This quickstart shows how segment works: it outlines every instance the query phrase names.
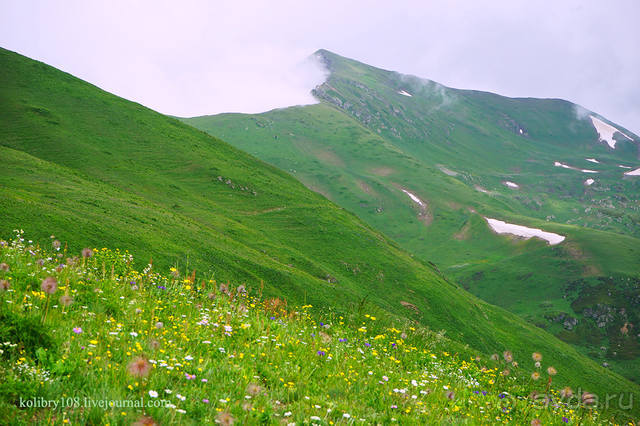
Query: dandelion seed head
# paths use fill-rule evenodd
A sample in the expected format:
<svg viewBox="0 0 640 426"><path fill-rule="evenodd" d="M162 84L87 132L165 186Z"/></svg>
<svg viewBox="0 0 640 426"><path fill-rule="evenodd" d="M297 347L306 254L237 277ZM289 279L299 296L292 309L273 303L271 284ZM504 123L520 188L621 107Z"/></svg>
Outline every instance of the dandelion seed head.
<svg viewBox="0 0 640 426"><path fill-rule="evenodd" d="M48 294L52 294L56 292L57 288L57 280L53 277L49 276L42 281L41 287L42 291Z"/></svg>
<svg viewBox="0 0 640 426"><path fill-rule="evenodd" d="M10 287L10 282L7 280L0 280L0 290L5 291L9 289Z"/></svg>
<svg viewBox="0 0 640 426"><path fill-rule="evenodd" d="M151 365L145 358L141 357L136 357L128 366L128 371L132 376L139 377L147 377L149 374L151 369Z"/></svg>
<svg viewBox="0 0 640 426"><path fill-rule="evenodd" d="M156 426L159 424L151 417L147 416L143 416L133 423L133 426Z"/></svg>
<svg viewBox="0 0 640 426"><path fill-rule="evenodd" d="M70 306L73 302L74 300L71 296L64 294L66 295L61 296L59 301L61 305L65 306L66 307Z"/></svg>
<svg viewBox="0 0 640 426"><path fill-rule="evenodd" d="M216 420L219 423L224 426L229 426L234 424L235 420L233 416L228 412L226 411L222 411L217 415Z"/></svg>

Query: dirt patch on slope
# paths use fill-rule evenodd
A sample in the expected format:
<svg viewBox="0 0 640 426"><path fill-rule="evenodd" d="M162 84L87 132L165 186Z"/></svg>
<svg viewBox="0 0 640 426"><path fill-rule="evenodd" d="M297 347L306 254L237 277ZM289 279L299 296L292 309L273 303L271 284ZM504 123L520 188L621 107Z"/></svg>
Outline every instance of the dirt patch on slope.
<svg viewBox="0 0 640 426"><path fill-rule="evenodd" d="M392 174L396 171L392 168L383 166L371 169L371 172L376 175L384 177Z"/></svg>
<svg viewBox="0 0 640 426"><path fill-rule="evenodd" d="M470 220L467 220L466 222L460 230L456 233L454 233L453 237L457 240L465 240L469 239L470 235L471 224Z"/></svg>

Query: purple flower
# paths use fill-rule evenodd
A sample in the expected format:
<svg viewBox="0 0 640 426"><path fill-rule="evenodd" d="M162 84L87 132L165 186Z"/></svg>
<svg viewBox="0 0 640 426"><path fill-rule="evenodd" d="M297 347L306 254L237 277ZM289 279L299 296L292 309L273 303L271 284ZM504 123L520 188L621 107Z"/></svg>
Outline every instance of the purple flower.
<svg viewBox="0 0 640 426"><path fill-rule="evenodd" d="M487 392L486 391L482 391L483 396L486 396L487 394Z"/></svg>
<svg viewBox="0 0 640 426"><path fill-rule="evenodd" d="M185 376L187 380L192 380L196 378L196 376L194 375L190 375L192 374L185 373Z"/></svg>
<svg viewBox="0 0 640 426"><path fill-rule="evenodd" d="M202 381L200 382L206 383L209 381L205 378L204 378L200 380Z"/></svg>
<svg viewBox="0 0 640 426"><path fill-rule="evenodd" d="M562 421L565 423L568 423L569 421L570 420L566 417L562 417Z"/></svg>
<svg viewBox="0 0 640 426"><path fill-rule="evenodd" d="M506 397L506 394L502 393L497 396L500 396L498 397L502 399Z"/></svg>
<svg viewBox="0 0 640 426"><path fill-rule="evenodd" d="M324 326L324 323L322 322L318 323L321 325L319 326Z"/></svg>
<svg viewBox="0 0 640 426"><path fill-rule="evenodd" d="M341 338L340 337L339 342L347 342L347 339L345 338Z"/></svg>
<svg viewBox="0 0 640 426"><path fill-rule="evenodd" d="M274 320L277 319L273 316L269 318L272 320Z"/></svg>
<svg viewBox="0 0 640 426"><path fill-rule="evenodd" d="M371 344L367 342L365 342L364 345L368 347L371 347Z"/></svg>
<svg viewBox="0 0 640 426"><path fill-rule="evenodd" d="M392 347L395 347L396 345L396 343L392 343Z"/></svg>
<svg viewBox="0 0 640 426"><path fill-rule="evenodd" d="M81 334L83 332L82 328L78 327L74 327L73 330L74 333L77 334Z"/></svg>
<svg viewBox="0 0 640 426"><path fill-rule="evenodd" d="M391 405L391 409L397 409L397 405Z"/></svg>
<svg viewBox="0 0 640 426"><path fill-rule="evenodd" d="M166 290L166 287L162 285L159 285L156 287L162 290Z"/></svg>
<svg viewBox="0 0 640 426"><path fill-rule="evenodd" d="M209 400L205 398L206 399L202 399L203 404L204 403L207 403L208 405L209 401Z"/></svg>
<svg viewBox="0 0 640 426"><path fill-rule="evenodd" d="M317 355L320 356L324 356L327 354L323 351L319 350L318 352L317 350Z"/></svg>

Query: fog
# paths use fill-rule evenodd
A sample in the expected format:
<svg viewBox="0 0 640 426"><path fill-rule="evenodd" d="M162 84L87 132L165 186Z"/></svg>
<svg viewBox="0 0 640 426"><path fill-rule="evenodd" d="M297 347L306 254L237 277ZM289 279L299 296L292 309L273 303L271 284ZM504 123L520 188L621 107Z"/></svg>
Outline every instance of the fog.
<svg viewBox="0 0 640 426"><path fill-rule="evenodd" d="M430 79L451 87L485 90L509 96L564 98L574 102L640 134L640 26L635 22L640 14L640 2L631 0L610 2L582 1L447 1L349 2L257 1L247 2L169 1L51 2L26 0L18 2L0 1L0 46L48 63L112 92L167 114L189 116L227 112L259 112L278 107L315 102L308 91L325 78L321 69L306 60L317 49L322 48L379 67Z"/></svg>

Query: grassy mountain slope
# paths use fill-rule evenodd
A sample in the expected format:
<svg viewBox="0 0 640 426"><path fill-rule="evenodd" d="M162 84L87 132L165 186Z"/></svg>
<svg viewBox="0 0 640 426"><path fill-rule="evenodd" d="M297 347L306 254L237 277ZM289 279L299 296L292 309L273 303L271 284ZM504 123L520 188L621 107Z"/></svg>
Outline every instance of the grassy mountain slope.
<svg viewBox="0 0 640 426"><path fill-rule="evenodd" d="M555 333L636 380L640 380L640 363L633 368L623 358L638 358L634 338L620 348L601 352L602 345L611 348L622 324L637 320L626 313L636 310L636 305L611 307L616 311L602 334L596 318L588 318L571 305L589 291L601 277L614 276L621 292L629 279L637 281L640 267L640 199L640 177L624 176L624 166L638 168L637 137L620 126L614 125L635 140L630 142L618 134L615 151L600 141L588 115L579 107L563 100L511 99L492 94L446 88L434 82L379 69L326 52L318 52L331 72L328 80L314 91L321 104L275 110L261 114L227 114L190 118L186 122L226 140L299 178L305 185L350 210L424 260L431 261L479 297L502 306ZM552 247L539 240L521 241L493 234L482 217L486 216L558 233L568 237L562 244ZM585 333L563 327L563 315L583 321L600 338L586 340ZM599 173L590 173L554 166L556 161ZM418 196L426 206L418 206L403 190ZM593 310L598 303L607 304L607 300L593 300ZM580 291L570 290L581 279ZM519 185L516 189L504 185L508 181ZM592 185L584 184L587 178L595 179ZM596 157L598 164L586 160Z"/></svg>
<svg viewBox="0 0 640 426"><path fill-rule="evenodd" d="M0 116L2 120L2 154L7 160L1 174L3 219L0 223L0 234L5 235L20 227L42 243L52 234L65 241L76 241L70 250L89 245L99 247L116 243L145 261L152 256L156 267L175 265L223 280L246 282L249 287L257 287L260 280L265 281L265 295L285 297L292 302L334 307L339 312L348 310L364 301L374 308L420 322L484 353L509 349L522 359L535 350L544 352L559 369L558 382L593 388L601 392L637 391L637 387L578 354L574 349L501 309L482 302L446 280L430 266L414 258L348 212L308 189L289 175L185 124L114 96L58 70L4 50L0 56L3 83L0 89Z"/></svg>
<svg viewBox="0 0 640 426"><path fill-rule="evenodd" d="M363 422L370 424L497 423L529 423L536 418L544 424L601 424L611 419L596 406L581 404L585 390L558 391L545 356L537 368L531 359L514 360L508 352L498 359L484 358L438 334L405 320L390 319L355 310L344 317L310 305L288 306L248 294L235 284L223 289L212 279L201 286L184 271L172 269L168 275L150 267L141 272L133 268L128 255L104 248L60 268L57 257L74 253L37 247L25 241L27 236L19 233L11 240L0 243L0 375L0 418L11 419L11 424L204 424L279 424L283 421L318 425ZM20 401L53 401L56 406L21 406ZM60 287L41 292L41 282L55 279ZM528 377L532 371L541 376L536 382Z"/></svg>

